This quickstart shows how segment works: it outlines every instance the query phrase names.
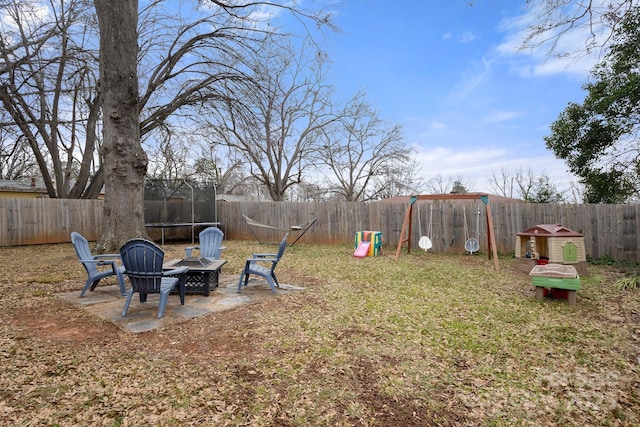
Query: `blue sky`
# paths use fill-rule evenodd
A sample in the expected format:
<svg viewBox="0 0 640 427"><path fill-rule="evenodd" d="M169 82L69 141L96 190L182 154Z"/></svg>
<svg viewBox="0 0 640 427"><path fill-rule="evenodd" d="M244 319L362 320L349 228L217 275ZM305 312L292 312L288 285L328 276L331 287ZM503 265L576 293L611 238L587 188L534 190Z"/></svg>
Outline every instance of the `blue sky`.
<svg viewBox="0 0 640 427"><path fill-rule="evenodd" d="M348 97L362 88L385 121L402 125L408 144L417 146L423 176L428 180L440 174L444 179L461 177L475 191L491 191L488 178L506 168L510 171L532 169L535 174L545 173L561 188L567 188L573 178L545 146L543 137L549 133L549 126L570 102L581 102L584 98L582 87L595 60L587 57L579 62L562 61L546 56L546 47L524 53L515 49L525 24L531 19L523 0L477 0L471 7L466 0L422 1L344 0L337 9L336 22L343 32L329 36L326 47L333 63L330 78L340 96ZM585 37L577 32L562 42L570 50L571 44L584 45Z"/></svg>

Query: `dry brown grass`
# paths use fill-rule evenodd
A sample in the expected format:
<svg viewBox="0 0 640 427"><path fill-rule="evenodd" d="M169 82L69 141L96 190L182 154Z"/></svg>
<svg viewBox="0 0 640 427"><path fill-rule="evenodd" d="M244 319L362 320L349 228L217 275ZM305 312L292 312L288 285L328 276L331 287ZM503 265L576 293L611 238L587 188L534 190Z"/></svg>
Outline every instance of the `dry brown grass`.
<svg viewBox="0 0 640 427"><path fill-rule="evenodd" d="M500 259L501 271L493 271L491 262L480 256L454 256L413 253L394 261L392 255L354 260L352 247L301 245L288 249L278 270L280 282L304 286L306 291L204 317L169 328L138 334L127 333L58 298L57 294L80 289L85 277L70 245L56 245L2 248L0 267L0 358L0 425L254 425L258 426L329 425L443 425L640 425L640 291L621 291L613 285L620 274L608 267L591 267L592 276L583 279L576 308L561 301L535 301L529 277L513 271L511 259ZM271 248L247 242L227 241L225 274L238 274L245 256ZM168 256L179 255L185 245L167 246Z"/></svg>

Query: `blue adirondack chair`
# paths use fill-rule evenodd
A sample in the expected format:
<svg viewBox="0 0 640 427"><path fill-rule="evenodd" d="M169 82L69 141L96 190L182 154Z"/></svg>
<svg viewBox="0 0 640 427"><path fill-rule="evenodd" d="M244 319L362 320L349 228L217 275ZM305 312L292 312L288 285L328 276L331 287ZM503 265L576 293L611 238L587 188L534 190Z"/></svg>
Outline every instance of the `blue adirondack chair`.
<svg viewBox="0 0 640 427"><path fill-rule="evenodd" d="M192 257L192 250L199 250L200 256L212 260L220 259L221 251L226 248L221 246L225 234L217 227L209 227L199 232L199 245L195 246L190 246L185 249L187 257Z"/></svg>
<svg viewBox="0 0 640 427"><path fill-rule="evenodd" d="M287 232L280 243L278 251L274 254L262 253L253 254L252 257L246 260L245 266L240 275L238 286L238 292L242 291L241 290L244 278L244 285L246 288L249 277L252 274L260 276L266 280L273 292L277 292L276 289L279 285L276 277L274 271L277 265L284 253L286 247ZM266 264L270 267L266 267L260 264Z"/></svg>
<svg viewBox="0 0 640 427"><path fill-rule="evenodd" d="M117 260L121 259L119 254L107 254L93 255L89 247L88 241L80 234L76 232L71 232L71 240L79 260L87 272L88 277L79 296L83 297L88 289L93 291L101 279L111 276L116 276L119 284L121 295L126 295L126 288L123 274L125 267L117 265ZM97 268L105 266L103 269Z"/></svg>
<svg viewBox="0 0 640 427"><path fill-rule="evenodd" d="M147 294L154 293L160 294L160 300L157 318L163 318L169 293L178 285L181 304L184 305L185 287L185 274L189 267L183 267L163 272L164 251L152 242L142 239L131 239L121 247L120 252L125 269L125 273L129 278L132 286L127 295L125 306L121 315L125 318L134 293L138 292L141 304L147 301Z"/></svg>

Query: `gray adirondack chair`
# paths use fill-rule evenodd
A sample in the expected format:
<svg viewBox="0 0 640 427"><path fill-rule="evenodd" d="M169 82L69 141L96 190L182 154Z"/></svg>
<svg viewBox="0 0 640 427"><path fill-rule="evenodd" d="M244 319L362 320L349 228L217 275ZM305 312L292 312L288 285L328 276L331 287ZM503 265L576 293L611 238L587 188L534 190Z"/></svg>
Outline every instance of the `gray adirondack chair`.
<svg viewBox="0 0 640 427"><path fill-rule="evenodd" d="M132 286L128 293L124 308L121 316L125 318L134 293L138 292L141 304L147 301L147 294L156 293L160 294L158 318L163 318L169 294L178 285L181 304L184 305L185 287L185 274L189 267L183 267L163 272L164 251L152 242L144 239L131 239L121 247L120 252L125 269L125 273L129 278Z"/></svg>
<svg viewBox="0 0 640 427"><path fill-rule="evenodd" d="M200 256L212 260L220 259L221 251L226 248L221 245L225 234L217 227L209 227L199 232L199 245L195 246L190 246L185 249L187 257L192 257L192 250L199 250Z"/></svg>
<svg viewBox="0 0 640 427"><path fill-rule="evenodd" d="M93 291L101 279L116 275L120 289L121 295L126 295L126 288L123 274L125 267L117 265L117 261L121 259L119 254L108 254L92 255L88 242L79 232L71 232L71 240L79 260L87 272L88 277L81 292L80 297L84 296L87 290ZM102 270L98 267L104 267Z"/></svg>
<svg viewBox="0 0 640 427"><path fill-rule="evenodd" d="M277 292L276 289L279 285L276 277L274 271L277 265L284 253L286 247L287 232L280 243L278 251L274 254L262 253L253 254L252 257L246 260L245 266L240 275L238 286L238 294L241 290L244 278L244 285L246 288L249 277L252 274L260 276L266 280L273 292ZM270 265L267 267L260 264L265 264Z"/></svg>

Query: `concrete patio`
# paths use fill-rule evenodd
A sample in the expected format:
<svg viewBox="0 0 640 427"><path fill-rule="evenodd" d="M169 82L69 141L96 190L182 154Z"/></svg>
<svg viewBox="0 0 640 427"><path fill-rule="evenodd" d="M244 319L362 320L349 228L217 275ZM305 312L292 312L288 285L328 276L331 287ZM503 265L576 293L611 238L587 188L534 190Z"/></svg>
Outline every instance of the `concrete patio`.
<svg viewBox="0 0 640 427"><path fill-rule="evenodd" d="M184 322L196 317L223 311L273 298L304 289L293 285L281 284L278 293L273 293L264 279L250 278L247 288L242 289L242 293L237 293L238 276L229 276L221 275L219 279L219 286L211 290L208 298L201 295L186 295L184 306L180 305L179 295L171 295L167 303L165 314L161 320L157 318L159 295L155 294L149 295L146 303L140 303L137 293L134 295L126 317L121 316L126 298L120 295L118 285L100 285L92 292L87 292L83 298L79 298L80 290L59 295L63 299L77 305L100 318L111 322L124 330L134 333L139 333Z"/></svg>

